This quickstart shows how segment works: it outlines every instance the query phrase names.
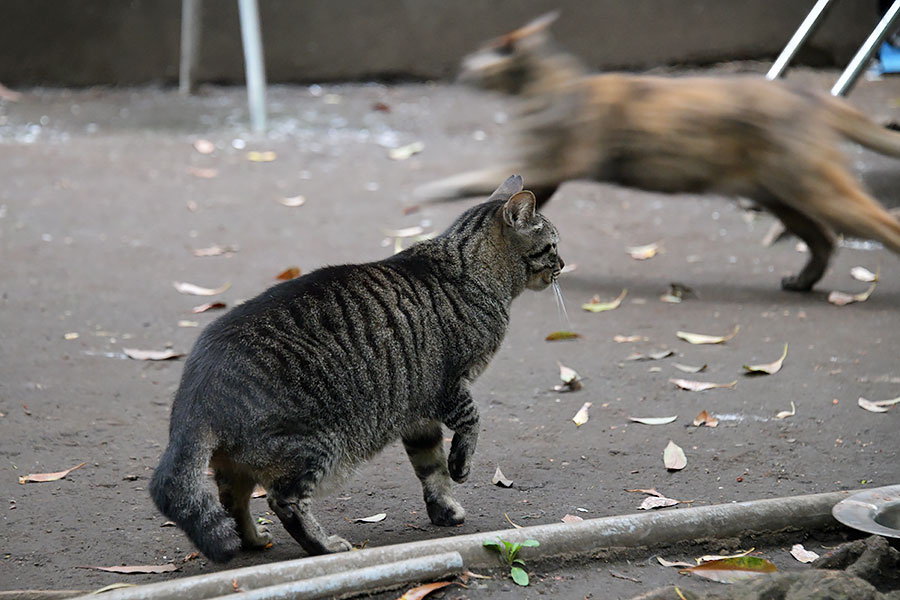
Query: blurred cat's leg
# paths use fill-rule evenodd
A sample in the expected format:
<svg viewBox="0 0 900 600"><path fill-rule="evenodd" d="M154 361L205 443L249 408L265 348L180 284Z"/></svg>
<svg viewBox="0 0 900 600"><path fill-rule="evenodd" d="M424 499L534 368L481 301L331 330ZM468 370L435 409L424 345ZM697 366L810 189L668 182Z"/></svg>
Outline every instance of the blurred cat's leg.
<svg viewBox="0 0 900 600"><path fill-rule="evenodd" d="M451 526L463 523L465 516L464 508L450 495L451 481L447 465L447 461L443 446L443 433L439 421L430 421L403 436L403 443L414 470L422 485L428 514L433 524L443 526Z"/></svg>
<svg viewBox="0 0 900 600"><path fill-rule="evenodd" d="M834 238L830 231L820 223L799 211L779 202L769 202L764 205L769 211L781 220L787 230L806 242L810 256L807 262L799 273L782 279L781 288L787 291L809 291L822 277L827 267L834 248Z"/></svg>
<svg viewBox="0 0 900 600"><path fill-rule="evenodd" d="M320 444L311 445L312 440L306 440L306 444L294 448L286 447L281 450L283 476L278 478L269 486L267 499L270 506L292 537L311 555L317 555L351 550L352 546L347 540L335 535L329 536L315 518L310 509L312 498L317 487L329 473L332 462L339 455L338 451L322 439ZM282 457L294 457L292 461Z"/></svg>
<svg viewBox="0 0 900 600"><path fill-rule="evenodd" d="M254 479L245 473L225 467L215 469L215 480L219 490L219 499L226 511L234 518L242 543L242 548L248 550L265 548L271 541L271 537L266 530L255 525L249 508L249 502L255 483Z"/></svg>
<svg viewBox="0 0 900 600"><path fill-rule="evenodd" d="M476 446L480 421L477 409L468 390L462 387L452 396L448 404L442 407L443 411L442 420L447 427L454 431L448 462L448 468L451 478L458 483L464 482L469 476L472 458Z"/></svg>

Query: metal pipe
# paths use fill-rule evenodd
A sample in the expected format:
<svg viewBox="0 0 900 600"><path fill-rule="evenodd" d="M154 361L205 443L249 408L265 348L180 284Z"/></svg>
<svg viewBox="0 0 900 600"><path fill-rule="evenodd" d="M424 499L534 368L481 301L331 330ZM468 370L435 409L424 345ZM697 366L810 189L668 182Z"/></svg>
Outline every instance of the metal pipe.
<svg viewBox="0 0 900 600"><path fill-rule="evenodd" d="M257 0L238 0L242 40L244 52L246 77L250 117L253 131L261 134L266 128L266 107L265 103L266 89L264 58Z"/></svg>
<svg viewBox="0 0 900 600"><path fill-rule="evenodd" d="M457 551L435 555L413 558L351 571L274 585L254 590L246 590L240 595L241 600L311 600L325 598L343 597L350 594L376 591L415 581L433 581L446 578L463 572L464 567L462 558ZM218 597L214 600L233 600L234 595L233 591L227 595ZM238 586L242 588L240 580L236 580Z"/></svg>
<svg viewBox="0 0 900 600"><path fill-rule="evenodd" d="M523 548L522 553L525 560L553 556L587 554L607 547L649 547L671 544L687 540L710 539L753 533L760 534L791 530L813 529L836 524L831 512L833 505L861 490L853 490L697 507L660 512L607 517L572 523L559 523L442 538L254 566L112 591L104 593L104 600L200 600L232 594L234 579L251 590L293 581L337 574L388 563L449 552L458 552L468 568L499 565L497 556L483 546L483 540L500 537L507 542L521 542L527 539L537 539L541 545L537 548ZM886 492L900 491L900 485L874 489Z"/></svg>
<svg viewBox="0 0 900 600"><path fill-rule="evenodd" d="M878 24L860 48L832 88L830 93L834 96L845 96L852 88L878 48L891 32L894 24L900 14L900 0L895 0Z"/></svg>
<svg viewBox="0 0 900 600"><path fill-rule="evenodd" d="M804 19L799 27L791 38L766 75L766 78L770 80L776 79L782 75L800 47L804 44L824 15L832 0L817 0L816 4Z"/></svg>
<svg viewBox="0 0 900 600"><path fill-rule="evenodd" d="M201 18L202 0L182 0L182 12L180 50L179 91L182 95L190 95L196 90L196 73L198 62L200 37L201 33Z"/></svg>

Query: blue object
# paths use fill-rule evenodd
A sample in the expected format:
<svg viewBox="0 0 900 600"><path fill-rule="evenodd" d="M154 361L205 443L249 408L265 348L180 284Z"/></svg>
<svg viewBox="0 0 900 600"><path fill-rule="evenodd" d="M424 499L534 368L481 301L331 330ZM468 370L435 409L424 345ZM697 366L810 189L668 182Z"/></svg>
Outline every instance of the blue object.
<svg viewBox="0 0 900 600"><path fill-rule="evenodd" d="M879 70L881 74L900 73L900 49L888 42L884 42L880 47L879 52Z"/></svg>

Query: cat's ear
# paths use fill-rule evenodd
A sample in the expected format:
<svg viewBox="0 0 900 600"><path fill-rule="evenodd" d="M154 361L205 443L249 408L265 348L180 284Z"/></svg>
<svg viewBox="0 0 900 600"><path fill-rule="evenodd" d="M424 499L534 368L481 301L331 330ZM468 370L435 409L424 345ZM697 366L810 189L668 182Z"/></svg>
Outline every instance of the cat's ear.
<svg viewBox="0 0 900 600"><path fill-rule="evenodd" d="M524 186L522 177L519 175L512 175L505 180L490 196L489 200L507 200L518 192L522 191Z"/></svg>
<svg viewBox="0 0 900 600"><path fill-rule="evenodd" d="M507 225L516 229L521 229L531 224L535 216L536 204L536 198L532 192L526 190L515 193L506 203L503 207L502 212L504 221Z"/></svg>
<svg viewBox="0 0 900 600"><path fill-rule="evenodd" d="M521 27L514 32L516 38L518 39L544 32L551 25L557 20L560 14L559 11L551 11L536 18L527 24Z"/></svg>

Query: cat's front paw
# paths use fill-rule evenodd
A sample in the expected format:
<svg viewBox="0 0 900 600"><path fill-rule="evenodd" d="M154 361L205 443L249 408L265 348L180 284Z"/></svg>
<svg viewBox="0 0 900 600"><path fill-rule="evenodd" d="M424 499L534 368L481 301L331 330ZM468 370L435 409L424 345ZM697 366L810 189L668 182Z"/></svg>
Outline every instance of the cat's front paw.
<svg viewBox="0 0 900 600"><path fill-rule="evenodd" d="M266 527L257 527L254 535L248 536L242 539L242 550L260 550L265 549L268 545L272 543L272 538Z"/></svg>
<svg viewBox="0 0 900 600"><path fill-rule="evenodd" d="M333 535L328 537L325 547L326 552L331 553L345 552L346 551L352 550L353 546L350 542L336 535Z"/></svg>
<svg viewBox="0 0 900 600"><path fill-rule="evenodd" d="M432 523L439 526L454 526L463 523L465 519L465 511L461 505L448 495L438 500L427 503L427 512Z"/></svg>
<svg viewBox="0 0 900 600"><path fill-rule="evenodd" d="M452 450L448 460L448 468L451 478L458 483L464 483L470 474L470 463L462 452L452 452Z"/></svg>

